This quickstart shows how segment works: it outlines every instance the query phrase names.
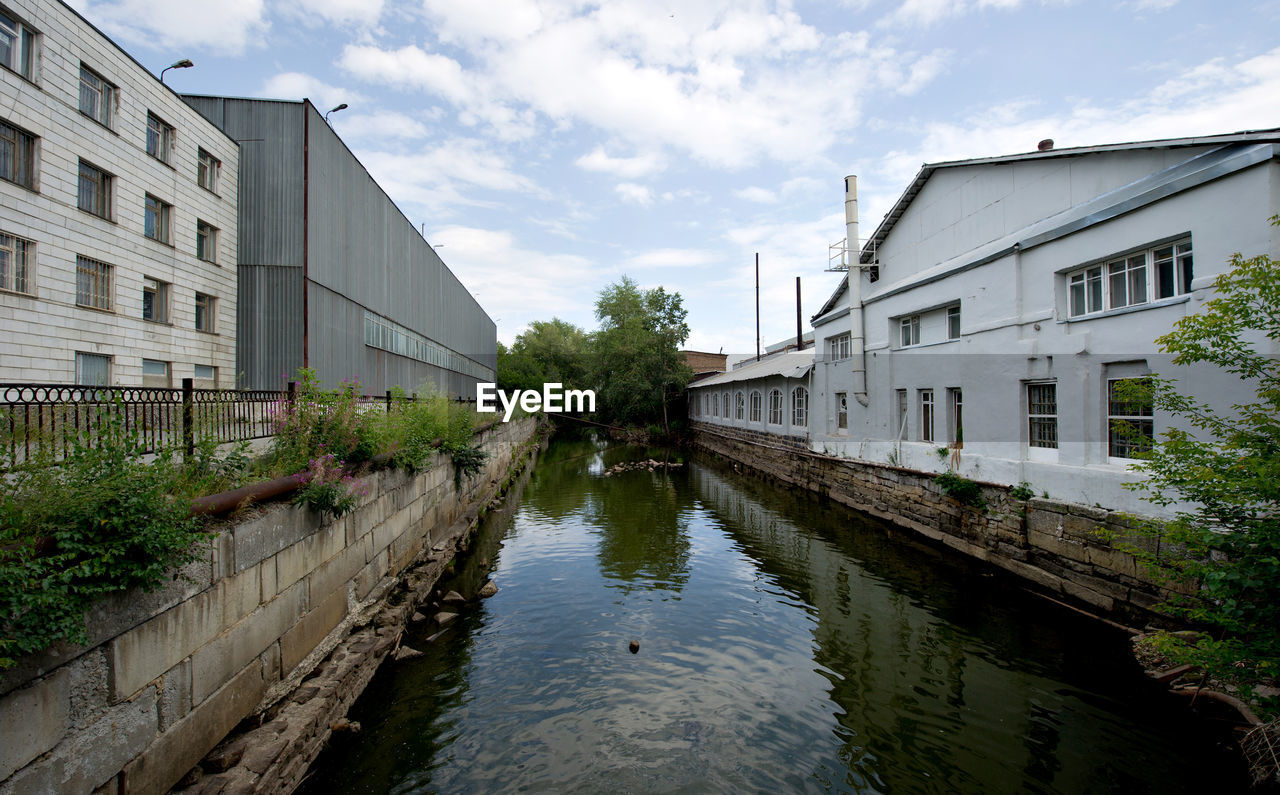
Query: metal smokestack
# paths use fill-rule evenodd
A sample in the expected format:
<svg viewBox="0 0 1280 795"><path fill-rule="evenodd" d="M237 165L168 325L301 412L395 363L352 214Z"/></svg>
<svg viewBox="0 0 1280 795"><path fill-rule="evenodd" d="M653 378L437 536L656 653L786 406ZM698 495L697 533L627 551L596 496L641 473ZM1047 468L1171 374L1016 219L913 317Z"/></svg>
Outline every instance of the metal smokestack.
<svg viewBox="0 0 1280 795"><path fill-rule="evenodd" d="M845 178L846 253L847 263L847 290L850 300L850 324L853 388L855 397L859 404L865 407L869 404L866 382L865 359L864 351L865 341L863 310L861 292L861 269L858 230L858 216L856 176L850 175Z"/></svg>

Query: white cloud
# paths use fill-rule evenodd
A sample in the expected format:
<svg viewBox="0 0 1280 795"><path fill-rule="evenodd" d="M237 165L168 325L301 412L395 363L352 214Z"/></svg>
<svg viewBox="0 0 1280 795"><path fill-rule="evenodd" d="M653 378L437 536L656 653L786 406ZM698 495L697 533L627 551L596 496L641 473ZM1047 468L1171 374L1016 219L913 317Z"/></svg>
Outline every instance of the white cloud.
<svg viewBox="0 0 1280 795"><path fill-rule="evenodd" d="M297 72L284 72L276 75L266 81L257 94L262 97L291 100L310 99L322 114L340 104L358 101L361 97L358 93L344 87L330 85L310 75Z"/></svg>
<svg viewBox="0 0 1280 795"><path fill-rule="evenodd" d="M615 191L624 202L636 204L643 206L648 206L652 204L654 200L654 195L652 190L645 186L633 183L621 183L615 186Z"/></svg>
<svg viewBox="0 0 1280 795"><path fill-rule="evenodd" d="M653 175L661 171L665 166L664 160L661 156L651 153L628 157L612 157L605 152L604 147L598 145L588 154L577 159L574 164L585 170L608 173L621 178L635 179Z"/></svg>
<svg viewBox="0 0 1280 795"><path fill-rule="evenodd" d="M990 8L1011 9L1021 5L1022 0L906 0L895 12L881 21L881 25L893 24L927 26L938 23L946 19L979 10Z"/></svg>
<svg viewBox="0 0 1280 795"><path fill-rule="evenodd" d="M776 203L778 198L774 192L767 189L755 186L752 186L735 191L734 195L739 198L748 201L757 203L768 204Z"/></svg>
<svg viewBox="0 0 1280 795"><path fill-rule="evenodd" d="M447 56L429 52L412 45L393 50L383 50L371 45L347 45L338 60L340 66L357 77L370 81L385 83L396 87L424 90L454 102L463 103L473 91L460 64Z"/></svg>
<svg viewBox="0 0 1280 795"><path fill-rule="evenodd" d="M221 54L239 55L249 48L263 45L269 26L265 13L265 0L223 0L217 3L192 3L169 0L116 0L112 2L93 2L89 0L79 0L74 7L110 35L134 45L154 45L159 38L170 51L198 48Z"/></svg>
<svg viewBox="0 0 1280 795"><path fill-rule="evenodd" d="M687 249L665 248L646 252L629 258L623 263L625 269L688 267L703 266L717 262L721 255L705 249Z"/></svg>
<svg viewBox="0 0 1280 795"><path fill-rule="evenodd" d="M478 141L467 139L450 139L432 147L410 152L357 151L358 156L373 177L397 203L415 205L436 216L456 213L460 206L495 206L498 193L516 191L537 196L544 194L532 180L511 170L507 160ZM487 198L479 195L486 192L495 195Z"/></svg>
<svg viewBox="0 0 1280 795"><path fill-rule="evenodd" d="M429 133L429 127L421 121L405 114L392 111L379 111L368 113L346 111L341 115L332 117L334 127L344 139L352 139L367 138L379 140L396 139L419 139L427 137Z"/></svg>
<svg viewBox="0 0 1280 795"><path fill-rule="evenodd" d="M285 0L277 6L290 18L300 20L305 24L314 24L326 22L336 25L366 27L375 27L379 22L384 4L383 0Z"/></svg>

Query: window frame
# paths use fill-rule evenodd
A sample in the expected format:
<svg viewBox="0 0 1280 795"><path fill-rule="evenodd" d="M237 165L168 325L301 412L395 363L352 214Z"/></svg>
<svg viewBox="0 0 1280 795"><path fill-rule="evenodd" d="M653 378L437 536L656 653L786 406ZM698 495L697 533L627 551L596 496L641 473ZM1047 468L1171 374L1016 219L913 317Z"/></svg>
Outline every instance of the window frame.
<svg viewBox="0 0 1280 795"><path fill-rule="evenodd" d="M906 316L899 318L899 347L904 348L916 346L920 345L920 314Z"/></svg>
<svg viewBox="0 0 1280 795"><path fill-rule="evenodd" d="M217 297L208 294L196 292L194 302L194 321L193 326L195 330L207 333L216 333L215 317L216 313ZM201 324L202 314L205 322Z"/></svg>
<svg viewBox="0 0 1280 795"><path fill-rule="evenodd" d="M904 388L895 389L895 421L894 440L899 442L909 438L909 409L908 390Z"/></svg>
<svg viewBox="0 0 1280 795"><path fill-rule="evenodd" d="M848 430L848 396L847 392L835 392L836 408L837 430Z"/></svg>
<svg viewBox="0 0 1280 795"><path fill-rule="evenodd" d="M719 393L712 392L711 397L711 416L719 418Z"/></svg>
<svg viewBox="0 0 1280 795"><path fill-rule="evenodd" d="M196 255L199 260L213 264L218 264L217 256L218 228L202 220L197 219L196 228ZM203 246L206 256L202 255L202 232L207 238L207 242Z"/></svg>
<svg viewBox="0 0 1280 795"><path fill-rule="evenodd" d="M221 161L201 146L197 153L197 169L196 180L198 185L206 190L217 195L218 181L221 165ZM207 178L202 180L202 170Z"/></svg>
<svg viewBox="0 0 1280 795"><path fill-rule="evenodd" d="M956 448L963 448L963 394L962 387L951 387L946 389L948 418L948 434L951 445Z"/></svg>
<svg viewBox="0 0 1280 795"><path fill-rule="evenodd" d="M214 365L207 365L197 363L193 365L193 381L211 381L216 389L218 374L218 367ZM200 375L200 368L207 368L210 373L206 376Z"/></svg>
<svg viewBox="0 0 1280 795"><path fill-rule="evenodd" d="M783 423L783 397L781 389L774 387L769 390L769 403L768 424L781 426Z"/></svg>
<svg viewBox="0 0 1280 795"><path fill-rule="evenodd" d="M111 355L80 351L75 351L75 384L86 386L110 386L113 361ZM93 383L87 383L84 373L84 366L88 359L101 360L105 367L105 376L101 382Z"/></svg>
<svg viewBox="0 0 1280 795"><path fill-rule="evenodd" d="M167 165L171 165L176 134L175 128L166 122L153 112L148 110L146 129L146 142L145 147L148 154L155 159ZM153 137L155 145L153 149Z"/></svg>
<svg viewBox="0 0 1280 795"><path fill-rule="evenodd" d="M794 387L791 394L792 398L792 425L798 427L808 427L808 390L803 386Z"/></svg>
<svg viewBox="0 0 1280 795"><path fill-rule="evenodd" d="M142 385L151 388L172 388L172 363L167 361L151 359L143 357L141 361ZM158 364L163 366L163 374L148 373L148 364L154 365Z"/></svg>
<svg viewBox="0 0 1280 795"><path fill-rule="evenodd" d="M1194 251L1191 236L1182 236L1106 258L1065 272L1067 319L1073 321L1157 305L1161 302L1175 300L1190 293L1194 274Z"/></svg>
<svg viewBox="0 0 1280 795"><path fill-rule="evenodd" d="M961 308L959 304L946 307L946 313L945 317L948 341L960 339L961 333L960 327L961 319Z"/></svg>
<svg viewBox="0 0 1280 795"><path fill-rule="evenodd" d="M0 290L35 297L34 275L36 242L0 230Z"/></svg>
<svg viewBox="0 0 1280 795"><path fill-rule="evenodd" d="M36 83L38 59L41 34L21 19L14 16L6 9L0 7L0 26L12 39L10 45L10 57L8 61L0 60L0 66L16 74L32 83ZM9 24L5 24L6 19Z"/></svg>
<svg viewBox="0 0 1280 795"><path fill-rule="evenodd" d="M1057 450L1059 446L1058 423L1059 411L1056 391L1057 381L1034 381L1025 383L1027 428L1027 447L1038 450ZM1051 389L1050 400L1045 400L1045 394L1040 390Z"/></svg>
<svg viewBox="0 0 1280 795"><path fill-rule="evenodd" d="M39 137L22 128L0 119L0 145L7 144L12 147L12 155L9 159L9 166L6 170L0 160L0 179L36 192L38 168L37 162Z"/></svg>
<svg viewBox="0 0 1280 795"><path fill-rule="evenodd" d="M1148 390L1152 383L1150 376L1130 376L1124 377L1107 378L1106 409L1107 456L1112 459L1135 460L1141 457L1127 454L1133 452L1141 454L1152 450L1154 445L1154 407L1149 398L1145 403L1135 403L1117 399L1115 391L1117 384L1131 381L1146 382ZM1123 427L1133 427L1137 429L1137 436L1130 437ZM1136 412L1122 410L1127 408L1137 408Z"/></svg>
<svg viewBox="0 0 1280 795"><path fill-rule="evenodd" d="M171 284L151 277L143 277L143 306L142 319L149 322L168 325L170 323L169 314L171 290ZM152 316L147 317L147 296L148 292L153 296L151 300Z"/></svg>
<svg viewBox="0 0 1280 795"><path fill-rule="evenodd" d="M827 338L826 341L827 361L838 361L852 357L851 337L851 333L846 332Z"/></svg>
<svg viewBox="0 0 1280 795"><path fill-rule="evenodd" d="M113 201L114 175L81 158L78 166L77 205L79 209L109 222L114 222ZM91 194L86 194L86 178L93 180ZM100 210L92 206L86 206L86 195L90 198L89 205L101 204ZM93 173L86 175L86 170Z"/></svg>
<svg viewBox="0 0 1280 795"><path fill-rule="evenodd" d="M920 419L919 434L919 441L926 442L936 442L935 428L936 406L933 388L917 389Z"/></svg>
<svg viewBox="0 0 1280 795"><path fill-rule="evenodd" d="M118 86L81 61L80 68L78 108L82 114L108 129L114 129L114 125L118 100ZM96 104L100 104L100 113L96 113L92 110L86 107L86 97L97 95ZM92 85L95 80L100 85ZM87 95L86 91L92 92Z"/></svg>
<svg viewBox="0 0 1280 795"><path fill-rule="evenodd" d="M761 422L762 412L762 393L758 390L752 390L749 399L749 422Z"/></svg>
<svg viewBox="0 0 1280 795"><path fill-rule="evenodd" d="M76 306L107 312L114 312L114 284L115 280L114 265L106 262L82 255L76 255Z"/></svg>
<svg viewBox="0 0 1280 795"><path fill-rule="evenodd" d="M172 215L173 205L147 192L144 196L144 236L149 239L165 245L172 246Z"/></svg>

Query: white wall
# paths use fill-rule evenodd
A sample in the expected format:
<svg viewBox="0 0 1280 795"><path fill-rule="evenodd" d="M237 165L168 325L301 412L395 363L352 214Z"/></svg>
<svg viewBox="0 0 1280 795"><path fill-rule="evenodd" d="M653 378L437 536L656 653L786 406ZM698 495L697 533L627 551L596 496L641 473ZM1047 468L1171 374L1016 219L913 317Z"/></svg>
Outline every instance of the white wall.
<svg viewBox="0 0 1280 795"><path fill-rule="evenodd" d="M142 358L167 361L175 387L199 364L217 366L219 386L231 388L235 381L235 352L238 146L66 6L52 0L5 0L5 8L40 33L38 66L35 83L0 68L0 120L38 136L36 191L0 179L0 232L35 242L34 296L0 291L0 381L73 382L76 351L110 356L112 382L127 385L142 384ZM76 306L76 255L86 256L114 265L113 309L105 311ZM113 217L109 222L77 208L78 164L80 157L114 174ZM118 102L111 130L78 112L81 61L118 87ZM144 196L147 192L172 205L171 245L156 242L143 235ZM168 324L142 321L143 276L171 283ZM146 131L149 110L174 127L176 132L171 162L166 164L146 154ZM196 184L197 146L206 149L223 163L216 195ZM197 218L219 229L217 266L195 256ZM195 331L195 292L216 297L214 333Z"/></svg>

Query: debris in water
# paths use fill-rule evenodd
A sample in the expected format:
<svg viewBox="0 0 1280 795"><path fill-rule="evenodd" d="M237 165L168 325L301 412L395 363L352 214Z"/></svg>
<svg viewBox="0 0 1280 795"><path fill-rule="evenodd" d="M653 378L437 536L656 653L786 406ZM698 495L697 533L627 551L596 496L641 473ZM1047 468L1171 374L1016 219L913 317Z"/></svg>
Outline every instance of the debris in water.
<svg viewBox="0 0 1280 795"><path fill-rule="evenodd" d="M357 721L351 721L344 717L338 719L330 724L331 731L336 732L340 732L347 731L353 733L359 733L362 729L361 724Z"/></svg>
<svg viewBox="0 0 1280 795"><path fill-rule="evenodd" d="M629 649L632 654L638 653L640 646L639 640L632 640L629 645Z"/></svg>
<svg viewBox="0 0 1280 795"><path fill-rule="evenodd" d="M499 589L492 581L486 581L477 594L481 598L488 598L497 594Z"/></svg>

